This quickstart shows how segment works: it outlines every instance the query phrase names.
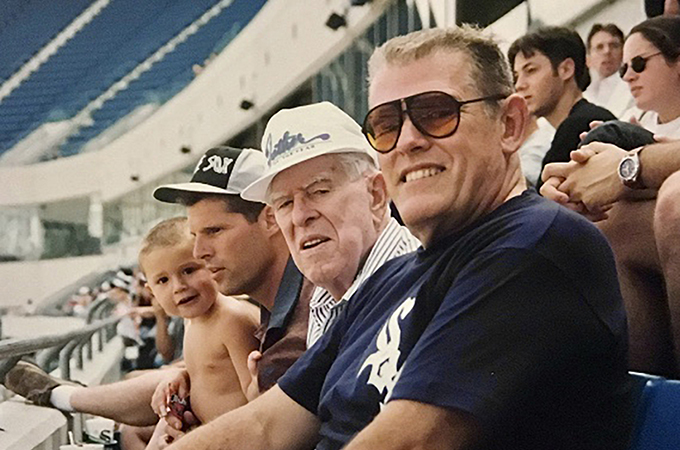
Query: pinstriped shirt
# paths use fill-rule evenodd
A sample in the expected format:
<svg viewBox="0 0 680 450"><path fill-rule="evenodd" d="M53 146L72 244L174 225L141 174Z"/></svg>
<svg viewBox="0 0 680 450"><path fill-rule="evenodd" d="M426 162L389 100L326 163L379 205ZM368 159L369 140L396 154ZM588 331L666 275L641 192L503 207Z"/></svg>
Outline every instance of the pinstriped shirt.
<svg viewBox="0 0 680 450"><path fill-rule="evenodd" d="M406 227L400 225L394 218L390 218L389 223L381 233L369 254L363 267L359 272L351 285L340 300L336 302L328 291L320 287L316 287L310 301L310 314L307 338L307 348L311 347L327 330L344 309L351 297L365 280L371 276L376 270L388 260L414 251L420 246L420 242L414 237Z"/></svg>

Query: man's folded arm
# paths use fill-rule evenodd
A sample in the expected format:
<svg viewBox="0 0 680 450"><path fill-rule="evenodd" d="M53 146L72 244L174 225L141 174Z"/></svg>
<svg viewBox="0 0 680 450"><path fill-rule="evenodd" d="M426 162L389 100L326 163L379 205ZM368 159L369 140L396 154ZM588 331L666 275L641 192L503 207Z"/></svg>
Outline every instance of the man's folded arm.
<svg viewBox="0 0 680 450"><path fill-rule="evenodd" d="M313 448L318 438L319 422L316 416L298 404L285 394L278 386L274 387L252 402L237 409L227 413L187 434L170 446L170 450L291 450L307 450Z"/></svg>
<svg viewBox="0 0 680 450"><path fill-rule="evenodd" d="M387 403L383 409L367 427L363 430L346 446L344 450L454 450L476 448L481 440L481 428L478 422L469 414L459 410L448 409L420 402L408 400L395 400Z"/></svg>

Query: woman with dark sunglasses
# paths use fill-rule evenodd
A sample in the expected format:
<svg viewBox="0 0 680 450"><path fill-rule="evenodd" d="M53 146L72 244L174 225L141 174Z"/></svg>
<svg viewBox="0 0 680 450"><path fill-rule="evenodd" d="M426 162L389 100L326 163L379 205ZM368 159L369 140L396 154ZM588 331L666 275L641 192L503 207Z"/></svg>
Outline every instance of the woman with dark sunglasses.
<svg viewBox="0 0 680 450"><path fill-rule="evenodd" d="M673 138L680 138L680 16L668 17L664 16L649 19L635 26L624 43L624 55L620 75L628 84L637 107L644 111L639 120L641 125L656 134Z"/></svg>

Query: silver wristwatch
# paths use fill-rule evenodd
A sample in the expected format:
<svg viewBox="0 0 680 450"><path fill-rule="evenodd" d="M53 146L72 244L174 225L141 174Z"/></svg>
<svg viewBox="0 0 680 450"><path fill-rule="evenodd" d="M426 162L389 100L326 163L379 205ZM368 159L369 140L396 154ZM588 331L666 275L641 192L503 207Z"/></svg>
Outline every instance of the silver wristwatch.
<svg viewBox="0 0 680 450"><path fill-rule="evenodd" d="M618 168L618 175L623 184L627 187L633 189L645 189L641 179L641 175L642 169L639 156L640 152L645 148L641 147L632 151L620 161Z"/></svg>

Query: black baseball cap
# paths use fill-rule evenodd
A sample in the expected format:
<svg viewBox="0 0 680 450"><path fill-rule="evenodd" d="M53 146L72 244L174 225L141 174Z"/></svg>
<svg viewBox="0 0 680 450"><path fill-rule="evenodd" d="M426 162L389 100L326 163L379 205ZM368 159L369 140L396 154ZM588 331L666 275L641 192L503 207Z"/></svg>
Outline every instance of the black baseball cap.
<svg viewBox="0 0 680 450"><path fill-rule="evenodd" d="M209 149L202 157L195 168L190 182L184 183L164 185L155 189L153 193L154 198L160 201L168 203L181 203L183 198L190 194L213 194L240 195L243 190L253 182L262 176L266 167L267 159L261 151L253 149L241 149L224 146Z"/></svg>

